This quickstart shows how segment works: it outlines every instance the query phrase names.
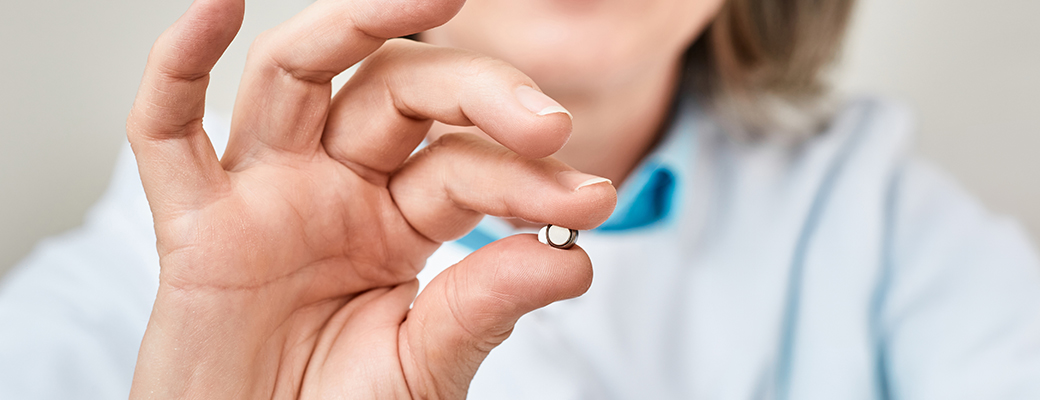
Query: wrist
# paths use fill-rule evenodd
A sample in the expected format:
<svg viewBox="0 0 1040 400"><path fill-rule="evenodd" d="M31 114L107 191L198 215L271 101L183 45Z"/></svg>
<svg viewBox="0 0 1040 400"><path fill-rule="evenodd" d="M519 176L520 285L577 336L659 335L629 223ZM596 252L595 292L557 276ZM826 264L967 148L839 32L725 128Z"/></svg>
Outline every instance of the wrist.
<svg viewBox="0 0 1040 400"><path fill-rule="evenodd" d="M241 303L232 296L208 294L171 288L161 284L142 343L134 376L131 398L181 398L201 396L208 397L250 397L249 389L258 383L251 380L259 376L250 370L256 363L264 334L249 327L262 325L249 320L257 318L256 314L241 307Z"/></svg>
<svg viewBox="0 0 1040 400"><path fill-rule="evenodd" d="M174 286L161 281L155 304L142 344L135 373L131 398L176 398L195 397L218 398L256 398L255 393L270 393L275 390L293 390L293 382L300 382L323 322L342 305L342 301L331 301L291 310L291 302L278 297L278 291L272 288L226 290L201 287Z"/></svg>

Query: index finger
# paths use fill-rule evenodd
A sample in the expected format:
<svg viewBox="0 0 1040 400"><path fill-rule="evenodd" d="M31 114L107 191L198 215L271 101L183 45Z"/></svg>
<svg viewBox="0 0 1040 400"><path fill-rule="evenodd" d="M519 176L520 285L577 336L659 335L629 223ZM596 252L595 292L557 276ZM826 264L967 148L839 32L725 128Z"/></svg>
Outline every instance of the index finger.
<svg viewBox="0 0 1040 400"><path fill-rule="evenodd" d="M291 19L258 37L250 52L236 104L232 127L233 136L228 146L230 154L240 154L258 143L282 151L304 153L318 149L331 96L331 79L380 47L386 39L420 32L448 21L462 6L464 0L319 0Z"/></svg>

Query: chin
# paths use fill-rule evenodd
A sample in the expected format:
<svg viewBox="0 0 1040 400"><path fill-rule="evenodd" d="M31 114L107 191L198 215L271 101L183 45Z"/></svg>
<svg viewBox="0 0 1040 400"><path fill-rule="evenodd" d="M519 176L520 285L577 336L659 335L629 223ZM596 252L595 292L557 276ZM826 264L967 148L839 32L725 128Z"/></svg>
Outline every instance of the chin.
<svg viewBox="0 0 1040 400"><path fill-rule="evenodd" d="M722 4L720 0L694 1L679 0L639 1L572 0L564 1L531 0L527 1L487 0L469 0L453 20L424 34L423 39L434 44L465 48L506 61L531 77L549 95L596 90L637 80L641 73L660 69L665 64L673 65L714 13L709 5Z"/></svg>
<svg viewBox="0 0 1040 400"><path fill-rule="evenodd" d="M598 26L584 27L558 21L544 19L519 21L524 24L504 24L486 29L454 29L450 26L429 32L424 38L430 37L432 43L464 48L506 61L532 78L547 93L571 92L611 85L615 82L625 81L638 72L650 58L632 35Z"/></svg>

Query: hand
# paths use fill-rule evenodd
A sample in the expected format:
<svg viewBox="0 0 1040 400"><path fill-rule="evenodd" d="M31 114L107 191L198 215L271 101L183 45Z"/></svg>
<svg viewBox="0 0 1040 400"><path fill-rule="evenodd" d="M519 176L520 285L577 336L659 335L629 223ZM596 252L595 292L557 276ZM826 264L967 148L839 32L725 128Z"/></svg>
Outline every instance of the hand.
<svg viewBox="0 0 1040 400"><path fill-rule="evenodd" d="M486 213L588 230L607 219L617 198L612 188L547 157L562 146L571 130L567 114L534 112L555 103L534 90L534 82L506 64L463 51L386 38L411 34L446 22L461 6L462 0L319 0L294 18L258 38L251 49L236 105L228 148L219 161L201 125L208 74L241 25L244 6L241 0L199 0L156 41L128 123L128 132L154 218L161 264L160 287L135 371L131 398L284 398L295 397L378 398L462 398L477 367L489 351L507 337L517 319L526 312L585 292L591 281L591 264L582 249L558 250L538 243L532 234L506 238L477 251L433 280L417 298L415 276L441 242L463 236ZM411 156L435 119L453 125L475 125L505 147L468 135L447 135ZM331 78L368 55L366 62L333 100Z"/></svg>

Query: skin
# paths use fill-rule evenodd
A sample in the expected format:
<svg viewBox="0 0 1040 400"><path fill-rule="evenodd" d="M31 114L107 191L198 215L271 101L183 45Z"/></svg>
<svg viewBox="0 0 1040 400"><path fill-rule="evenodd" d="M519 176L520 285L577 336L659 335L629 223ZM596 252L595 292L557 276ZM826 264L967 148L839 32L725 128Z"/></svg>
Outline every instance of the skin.
<svg viewBox="0 0 1040 400"><path fill-rule="evenodd" d="M429 41L482 50L512 62L547 85L574 114L538 112L558 103L539 94L537 82L506 62L473 51L386 39L427 30L446 23L462 6L462 0L320 0L295 17L258 38L251 50L233 117L231 137L225 155L218 160L201 125L208 73L240 27L244 8L242 0L199 0L155 42L127 127L155 222L161 267L160 287L138 359L130 398L463 398L477 367L490 350L507 338L519 316L552 302L581 295L592 282L591 262L580 247L560 251L538 243L533 234L509 237L482 248L435 278L416 299L416 274L441 243L464 235L485 214L589 230L606 220L617 199L612 186L549 155L613 176L610 158L634 151L618 143L635 143L645 153L663 119L676 77L677 55L718 7L715 3L670 1L660 7L689 7L699 19L672 21L683 29L649 31L611 53L611 66L587 75L588 55L562 59L559 70L546 63L586 39L599 38L589 54L610 48L623 36L595 36L581 30L598 28L602 33L644 3L536 2L529 11L564 29L563 18L582 15L583 6L596 8L561 41L540 42L547 54L537 58L525 47L493 54L507 47L498 34L476 43L450 43L483 18L508 18L495 10L505 6L473 2L453 23L429 33ZM444 134L433 129L435 142L411 156L436 120L450 126L471 126L494 142L470 134ZM619 123L598 133L610 143L604 154L571 150L603 128L596 116ZM367 57L356 76L332 99L331 77ZM664 22L641 17L624 28L638 33ZM520 23L503 31L535 29ZM620 162L625 172L639 159Z"/></svg>
<svg viewBox="0 0 1040 400"><path fill-rule="evenodd" d="M470 0L452 21L421 34L423 42L468 49L506 61L534 79L543 91L558 101L575 115L571 139L554 157L582 171L606 177L619 184L650 149L667 118L679 79L683 52L719 12L724 0L632 0L566 1ZM432 133L458 132L458 128L436 124Z"/></svg>

